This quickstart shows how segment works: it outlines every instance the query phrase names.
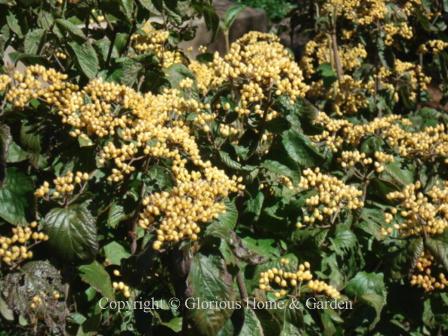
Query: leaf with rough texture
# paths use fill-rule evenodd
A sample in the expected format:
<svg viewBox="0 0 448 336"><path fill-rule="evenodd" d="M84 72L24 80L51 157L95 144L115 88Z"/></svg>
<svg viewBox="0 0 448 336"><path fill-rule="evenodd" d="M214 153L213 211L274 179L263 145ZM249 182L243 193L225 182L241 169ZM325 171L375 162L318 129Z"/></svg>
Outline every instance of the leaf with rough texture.
<svg viewBox="0 0 448 336"><path fill-rule="evenodd" d="M313 143L304 135L300 133L290 130L291 131L284 132L282 136L282 142L285 149L290 157L297 163L303 167L313 167L318 165L322 162L323 158Z"/></svg>
<svg viewBox="0 0 448 336"><path fill-rule="evenodd" d="M431 253L440 263L445 269L448 273L448 241L447 239L443 239L431 238L428 237L425 241L425 245L429 250Z"/></svg>
<svg viewBox="0 0 448 336"><path fill-rule="evenodd" d="M245 309L244 310L244 323L241 330L239 334L239 336L263 336L264 334L262 326L255 312L251 308L247 308Z"/></svg>
<svg viewBox="0 0 448 336"><path fill-rule="evenodd" d="M383 308L386 304L387 293L384 282L384 273L375 273L359 272L354 278L349 281L344 291L349 297L352 297L361 302L374 309L375 313L375 317L370 323L369 328L372 329L380 319L380 316Z"/></svg>
<svg viewBox="0 0 448 336"><path fill-rule="evenodd" d="M204 302L211 301L234 301L235 295L232 284L232 276L227 272L224 261L220 258L212 255L208 256L198 253L193 259L187 281L188 286L187 291L188 295L192 298L198 299ZM188 311L191 317L201 334L213 336L223 327L227 319L232 315L233 309L227 307L223 309L192 309Z"/></svg>
<svg viewBox="0 0 448 336"><path fill-rule="evenodd" d="M68 20L64 19L56 19L55 21L57 25L61 28L61 30L65 31L75 36L85 40L87 38L82 30L78 25L74 24Z"/></svg>
<svg viewBox="0 0 448 336"><path fill-rule="evenodd" d="M38 50L38 48L44 35L45 31L44 29L35 29L28 32L25 37L24 43L24 47L25 53L30 54L36 54Z"/></svg>
<svg viewBox="0 0 448 336"><path fill-rule="evenodd" d="M74 258L87 259L92 258L97 253L98 247L96 227L96 220L91 214L87 207L86 203L69 206L66 208L53 208L45 217L44 224L44 228L50 237L49 242L52 247L56 249L61 256L67 259L76 259Z"/></svg>
<svg viewBox="0 0 448 336"><path fill-rule="evenodd" d="M81 279L92 287L104 296L112 300L114 299L114 291L111 283L111 279L109 275L102 265L96 261L95 261L90 264L79 266L79 270Z"/></svg>
<svg viewBox="0 0 448 336"><path fill-rule="evenodd" d="M207 226L205 234L206 235L217 237L224 239L229 238L230 233L235 227L237 223L238 217L238 211L236 207L234 202L229 200L225 200L226 211L220 215L216 221Z"/></svg>
<svg viewBox="0 0 448 336"><path fill-rule="evenodd" d="M69 45L74 54L77 63L82 72L90 79L92 79L97 75L99 68L99 62L98 57L95 50L91 44L87 42L81 45L76 42L70 42Z"/></svg>
<svg viewBox="0 0 448 336"><path fill-rule="evenodd" d="M6 171L6 177L3 183L0 187L0 218L1 218L10 223L16 225L23 225L27 224L26 214L30 209L32 202L32 195L34 188L31 178L27 175L14 168L8 168Z"/></svg>

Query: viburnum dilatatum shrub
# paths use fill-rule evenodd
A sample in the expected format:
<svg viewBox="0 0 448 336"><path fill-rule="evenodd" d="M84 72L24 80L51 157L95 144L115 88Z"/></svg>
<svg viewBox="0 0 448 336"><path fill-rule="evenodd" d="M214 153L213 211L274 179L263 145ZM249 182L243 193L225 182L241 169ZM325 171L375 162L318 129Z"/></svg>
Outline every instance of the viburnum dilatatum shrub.
<svg viewBox="0 0 448 336"><path fill-rule="evenodd" d="M220 21L209 1L13 1L0 1L0 55L4 60L0 76L0 315L0 328L7 335L167 334L194 335L367 335L442 335L448 331L448 141L447 120L448 66L447 1L304 1L289 12L290 34L301 36L293 54L274 33L249 32L230 44L225 54L207 52L207 46L198 47L193 58L178 45L194 37L196 18L203 18L212 35L229 26L242 7L232 7Z"/></svg>

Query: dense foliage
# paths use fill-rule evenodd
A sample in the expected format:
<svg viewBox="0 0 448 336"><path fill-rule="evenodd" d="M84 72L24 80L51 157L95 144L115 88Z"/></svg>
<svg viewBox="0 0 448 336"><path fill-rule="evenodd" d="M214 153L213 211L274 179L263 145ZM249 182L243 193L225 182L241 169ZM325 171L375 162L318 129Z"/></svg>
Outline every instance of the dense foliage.
<svg viewBox="0 0 448 336"><path fill-rule="evenodd" d="M146 334L237 335L317 335L325 334L430 335L448 333L448 135L447 128L448 68L447 1L324 0L303 2L290 15L291 29L306 43L298 59L271 34L250 32L231 44L226 55L210 54L202 46L196 59L189 59L177 45L194 37L194 18L203 17L208 27L215 32L235 19L231 10L221 24L208 0L168 0L52 1L14 0L0 2L0 55L5 58L0 77L0 326L5 334L134 335ZM306 303L310 299L323 304L331 300L353 303L353 309L312 309ZM227 306L187 308L183 303L193 298L203 302L227 302ZM270 310L259 306L268 301L285 304ZM106 302L128 302L120 308Z"/></svg>

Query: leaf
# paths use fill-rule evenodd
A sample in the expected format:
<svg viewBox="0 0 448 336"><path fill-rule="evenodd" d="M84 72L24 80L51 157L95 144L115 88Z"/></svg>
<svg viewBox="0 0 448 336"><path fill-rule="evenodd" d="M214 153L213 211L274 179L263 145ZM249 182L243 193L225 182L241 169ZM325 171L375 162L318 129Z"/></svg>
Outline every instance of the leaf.
<svg viewBox="0 0 448 336"><path fill-rule="evenodd" d="M183 79L188 78L195 80L195 78L193 74L185 65L181 64L174 64L165 70L166 77L169 82L170 83L172 88L176 88L179 87L179 84Z"/></svg>
<svg viewBox="0 0 448 336"><path fill-rule="evenodd" d="M425 245L429 250L434 257L441 263L446 271L448 271L448 242L445 238L445 240L427 237L425 241Z"/></svg>
<svg viewBox="0 0 448 336"><path fill-rule="evenodd" d="M331 249L335 251L336 254L342 256L348 251L353 250L356 248L357 244L357 238L356 236L351 230L347 229L343 229L341 230L337 230L336 234L334 238L330 238L330 240L332 244Z"/></svg>
<svg viewBox="0 0 448 336"><path fill-rule="evenodd" d="M121 221L127 218L127 216L124 211L124 207L114 202L115 203L112 203L109 209L107 221L107 225L112 228L116 228Z"/></svg>
<svg viewBox="0 0 448 336"><path fill-rule="evenodd" d="M21 38L23 37L23 33L22 32L21 27L14 13L13 12L9 12L6 18L7 23L9 28L16 34Z"/></svg>
<svg viewBox="0 0 448 336"><path fill-rule="evenodd" d="M207 226L206 230L205 235L212 236L220 238L225 239L229 238L230 233L235 227L237 223L238 217L238 212L234 202L229 200L225 200L226 210L223 214L220 215L216 221Z"/></svg>
<svg viewBox="0 0 448 336"><path fill-rule="evenodd" d="M257 220L261 213L262 208L265 197L263 193L264 192L258 192L255 197L254 197L250 199L246 202L246 209L245 207L246 212L250 213L251 214L255 217L255 220Z"/></svg>
<svg viewBox="0 0 448 336"><path fill-rule="evenodd" d="M286 176L290 178L295 180L298 178L298 174L287 166L277 161L270 160L266 160L262 162L261 167L266 169L270 172L275 174L278 176Z"/></svg>
<svg viewBox="0 0 448 336"><path fill-rule="evenodd" d="M66 19L57 19L55 20L56 24L60 27L60 29L69 33L74 36L78 37L84 40L88 39L82 30L82 29L77 26L79 25L74 24L68 20Z"/></svg>
<svg viewBox="0 0 448 336"><path fill-rule="evenodd" d="M81 45L76 42L69 42L68 44L73 52L77 63L79 67L82 71L89 79L93 79L97 75L99 68L99 61L95 50L91 44L87 42Z"/></svg>
<svg viewBox="0 0 448 336"><path fill-rule="evenodd" d="M317 166L322 162L323 158L313 143L304 135L300 133L290 130L282 134L282 142L285 149L290 157L297 163L301 166L305 168Z"/></svg>
<svg viewBox="0 0 448 336"><path fill-rule="evenodd" d="M104 246L104 251L106 259L112 264L115 265L120 265L122 259L127 259L131 254L121 245L117 242L114 241Z"/></svg>
<svg viewBox="0 0 448 336"><path fill-rule="evenodd" d="M122 12L128 20L130 22L132 21L133 17L134 1L130 0L120 0L120 8Z"/></svg>
<svg viewBox="0 0 448 336"><path fill-rule="evenodd" d="M244 323L239 334L239 336L263 336L264 334L262 326L257 316L254 311L250 308L245 308L244 311Z"/></svg>
<svg viewBox="0 0 448 336"><path fill-rule="evenodd" d="M187 292L189 297L204 302L221 302L225 301L229 302L235 299L235 295L232 284L232 277L226 270L224 262L221 258L212 255L208 256L198 253L192 260L190 271L187 280ZM188 312L201 334L213 336L222 328L227 320L231 316L233 311L232 307L200 307L197 309L190 309ZM210 308L208 309L200 309L202 308Z"/></svg>
<svg viewBox="0 0 448 336"><path fill-rule="evenodd" d="M3 317L5 319L9 321L13 321L14 319L14 315L13 311L9 308L7 304L0 295L0 313Z"/></svg>
<svg viewBox="0 0 448 336"><path fill-rule="evenodd" d="M26 213L30 210L32 202L32 192L34 191L34 187L31 178L27 175L15 168L8 168L6 171L6 177L3 184L0 188L0 218L1 218L10 223L16 225L23 225L27 224Z"/></svg>
<svg viewBox="0 0 448 336"><path fill-rule="evenodd" d="M354 278L350 280L344 290L347 295L356 299L374 309L375 313L375 316L369 324L369 329L372 330L379 320L383 308L386 304L387 293L384 282L384 277L383 273L375 273L359 272Z"/></svg>
<svg viewBox="0 0 448 336"><path fill-rule="evenodd" d="M54 208L45 216L44 223L44 228L50 237L49 242L56 251L64 258L71 260L76 258L83 259L88 259L93 257L97 253L98 247L96 228L96 221L88 209L86 203L81 204L77 204L64 208Z"/></svg>
<svg viewBox="0 0 448 336"><path fill-rule="evenodd" d="M25 151L19 146L14 142L11 142L9 146L7 157L6 161L9 163L14 163L21 162L27 160L30 155L30 154Z"/></svg>
<svg viewBox="0 0 448 336"><path fill-rule="evenodd" d="M237 4L228 8L225 14L223 22L224 27L223 27L226 32L230 29L240 12L247 8L248 7L242 4Z"/></svg>
<svg viewBox="0 0 448 336"><path fill-rule="evenodd" d="M44 29L33 29L35 30L31 30L26 34L24 42L24 49L26 54L35 54L38 52L38 48L44 35L45 31Z"/></svg>
<svg viewBox="0 0 448 336"><path fill-rule="evenodd" d="M114 299L114 291L111 282L110 276L101 264L95 261L90 264L79 266L80 277L82 281L86 282L88 284L100 293L105 297L112 300Z"/></svg>
<svg viewBox="0 0 448 336"><path fill-rule="evenodd" d="M216 12L214 8L210 3L204 2L194 2L192 3L197 12L203 16L206 24L207 29L211 31L212 33L212 40L214 40L218 31L219 25L219 17Z"/></svg>
<svg viewBox="0 0 448 336"><path fill-rule="evenodd" d="M320 76L322 77L325 87L330 87L337 79L337 75L331 64L327 63L324 63L319 66L317 70Z"/></svg>

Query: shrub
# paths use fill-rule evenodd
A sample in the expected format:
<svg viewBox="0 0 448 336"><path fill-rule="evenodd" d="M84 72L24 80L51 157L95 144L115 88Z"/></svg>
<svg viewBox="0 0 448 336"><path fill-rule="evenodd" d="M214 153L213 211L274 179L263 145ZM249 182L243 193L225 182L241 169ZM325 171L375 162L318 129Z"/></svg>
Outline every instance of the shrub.
<svg viewBox="0 0 448 336"><path fill-rule="evenodd" d="M217 29L220 23L207 1L53 1L1 2L1 53L9 46L11 62L24 64L23 71L4 65L0 77L0 289L0 324L7 334L220 334L256 335L343 334L442 334L448 329L447 318L448 135L446 128L447 37L444 19L448 12L445 2L395 1L306 1L291 15L308 20L307 41L302 59L296 60L275 35L251 32L232 43L226 55L209 54L202 47L196 59L189 59L177 45L193 36L192 17L203 16L210 29ZM158 14L161 20L148 20Z"/></svg>

